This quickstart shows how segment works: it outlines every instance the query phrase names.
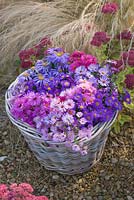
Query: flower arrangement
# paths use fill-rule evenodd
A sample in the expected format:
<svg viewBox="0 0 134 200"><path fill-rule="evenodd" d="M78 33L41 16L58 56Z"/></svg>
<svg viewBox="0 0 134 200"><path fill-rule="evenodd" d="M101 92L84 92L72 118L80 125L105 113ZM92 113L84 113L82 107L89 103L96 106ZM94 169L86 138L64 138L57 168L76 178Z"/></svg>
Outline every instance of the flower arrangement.
<svg viewBox="0 0 134 200"><path fill-rule="evenodd" d="M5 184L0 184L0 199L3 200L10 200L8 199L13 200L48 200L48 198L44 196L36 196L31 193L33 193L33 189L31 185L27 183L23 183L16 185L18 184L14 183L9 186L9 187Z"/></svg>
<svg viewBox="0 0 134 200"><path fill-rule="evenodd" d="M93 127L99 123L103 123L109 121L114 116L115 112L122 110L123 103L130 104L131 100L129 93L124 89L121 93L118 89L114 82L113 70L110 63L100 65L95 56L82 52L76 51L71 54L67 53L61 48L50 48L46 51L45 56L42 60L38 60L33 67L27 70L17 77L17 84L11 89L13 97L10 100L12 105L11 112L14 118L23 122L36 129L44 141L60 142L64 142L66 146L70 148L75 152L79 152L83 155L87 154L86 148L82 142L91 138Z"/></svg>

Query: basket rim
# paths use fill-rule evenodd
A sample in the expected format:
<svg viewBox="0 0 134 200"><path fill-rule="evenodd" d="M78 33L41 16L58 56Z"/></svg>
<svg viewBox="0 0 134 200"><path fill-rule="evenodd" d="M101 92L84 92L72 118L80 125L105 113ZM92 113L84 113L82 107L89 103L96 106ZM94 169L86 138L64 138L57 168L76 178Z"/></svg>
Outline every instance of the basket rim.
<svg viewBox="0 0 134 200"><path fill-rule="evenodd" d="M27 132L27 136L28 134L29 136L37 139L41 139L42 141L41 134L36 130L37 129L30 126L30 125L20 120L16 120L12 114L11 113L9 107L10 106L9 101L8 101L10 97L9 92L11 88L12 87L16 84L18 79L16 77L16 80L11 83L6 91L5 96L5 106L6 112L8 116L14 125L18 127L20 130L24 128L24 127L31 132L36 133L34 134L38 134L36 136L32 134ZM109 121L105 122L101 122L94 126L92 130L92 134L90 138L83 141L85 144L85 142L89 142L90 141L96 137L105 129L109 129L112 125L116 119L117 115L118 115L118 111L114 111L116 112L114 113L112 118ZM65 142L55 142L48 140L43 140L43 142L60 145L65 144ZM18 124L19 122L19 126Z"/></svg>

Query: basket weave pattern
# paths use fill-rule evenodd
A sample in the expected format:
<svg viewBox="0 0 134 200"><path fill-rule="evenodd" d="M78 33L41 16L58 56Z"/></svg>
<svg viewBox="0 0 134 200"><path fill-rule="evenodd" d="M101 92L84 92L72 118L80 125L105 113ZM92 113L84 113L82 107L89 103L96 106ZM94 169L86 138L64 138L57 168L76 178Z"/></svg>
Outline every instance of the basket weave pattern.
<svg viewBox="0 0 134 200"><path fill-rule="evenodd" d="M67 147L66 147L64 143L56 143L49 141L43 141L39 133L33 128L32 128L27 124L15 119L14 118L11 114L10 111L11 106L9 100L12 96L10 90L10 88L17 82L13 82L10 86L6 93L5 97L6 111L9 117L13 124L17 126L21 133L24 137L29 147L35 155L36 157L43 166L47 169L56 171L62 174L66 174L70 175L82 173L88 170L99 161L103 153L105 145L109 132L111 126L115 120L117 115L117 113L115 113L114 117L109 122L105 123L101 123L95 126L92 132L92 137L88 140L84 141L85 145L88 147L88 151L87 155L84 156L79 153L73 151Z"/></svg>

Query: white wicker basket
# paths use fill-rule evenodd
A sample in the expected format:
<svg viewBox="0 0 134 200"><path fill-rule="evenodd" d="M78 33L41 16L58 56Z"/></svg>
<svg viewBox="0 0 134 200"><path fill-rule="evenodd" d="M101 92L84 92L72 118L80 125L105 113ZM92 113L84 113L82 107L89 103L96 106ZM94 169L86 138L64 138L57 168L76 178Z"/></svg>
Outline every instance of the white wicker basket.
<svg viewBox="0 0 134 200"><path fill-rule="evenodd" d="M90 139L86 141L84 141L86 146L88 147L88 154L84 156L79 153L77 153L66 147L64 143L56 143L49 141L44 141L41 139L41 135L36 130L32 128L27 124L15 119L14 118L10 112L11 105L9 100L12 96L10 90L10 88L16 84L16 81L9 86L5 96L6 111L10 119L14 125L16 125L24 137L30 148L35 155L36 157L39 161L46 169L51 170L57 171L58 173L71 175L76 174L82 173L88 170L99 161L103 153L103 152L108 135L111 126L115 120L117 116L117 111L111 120L109 122L105 123L101 123L97 125L93 128L92 135Z"/></svg>

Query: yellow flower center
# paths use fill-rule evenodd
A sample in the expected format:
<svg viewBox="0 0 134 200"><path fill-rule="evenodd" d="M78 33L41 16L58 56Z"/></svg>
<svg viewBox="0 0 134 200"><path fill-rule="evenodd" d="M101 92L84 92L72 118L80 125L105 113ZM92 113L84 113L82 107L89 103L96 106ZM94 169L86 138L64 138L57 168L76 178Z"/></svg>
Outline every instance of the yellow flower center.
<svg viewBox="0 0 134 200"><path fill-rule="evenodd" d="M30 75L26 72L24 72L23 75L24 77L28 77Z"/></svg>
<svg viewBox="0 0 134 200"><path fill-rule="evenodd" d="M50 87L47 88L50 92L51 88Z"/></svg>
<svg viewBox="0 0 134 200"><path fill-rule="evenodd" d="M34 70L35 68L35 66L32 66L31 69Z"/></svg>
<svg viewBox="0 0 134 200"><path fill-rule="evenodd" d="M65 53L61 52L57 52L56 55L60 57L61 56Z"/></svg>
<svg viewBox="0 0 134 200"><path fill-rule="evenodd" d="M64 84L65 86L69 86L70 85L69 82L65 82Z"/></svg>
<svg viewBox="0 0 134 200"><path fill-rule="evenodd" d="M42 74L38 74L38 79L40 80L44 80L44 78Z"/></svg>
<svg viewBox="0 0 134 200"><path fill-rule="evenodd" d="M83 109L84 108L81 104L80 108Z"/></svg>
<svg viewBox="0 0 134 200"><path fill-rule="evenodd" d="M83 96L83 101L86 102L86 98L84 97Z"/></svg>
<svg viewBox="0 0 134 200"><path fill-rule="evenodd" d="M100 103L96 102L96 106L99 106L99 104Z"/></svg>

